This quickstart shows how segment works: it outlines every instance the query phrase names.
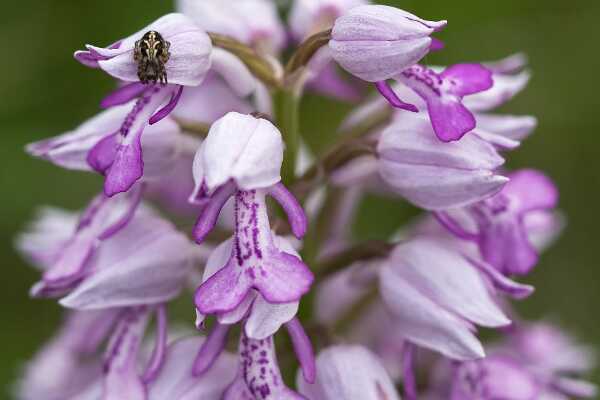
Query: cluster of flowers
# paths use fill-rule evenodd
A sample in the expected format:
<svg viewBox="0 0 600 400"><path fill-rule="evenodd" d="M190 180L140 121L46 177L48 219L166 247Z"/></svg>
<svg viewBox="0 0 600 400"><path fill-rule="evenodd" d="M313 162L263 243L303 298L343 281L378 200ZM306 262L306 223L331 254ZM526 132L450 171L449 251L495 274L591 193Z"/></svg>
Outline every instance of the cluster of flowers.
<svg viewBox="0 0 600 400"><path fill-rule="evenodd" d="M176 13L163 16L145 28L106 47L87 45L74 59L115 78L118 88L101 102L105 110L68 133L27 145L27 152L67 169L94 171L104 176L103 190L79 213L44 207L17 241L19 249L43 274L30 296L56 298L69 310L60 331L26 367L17 388L18 398L55 400L235 399L396 400L401 385L405 399L504 400L560 399L596 396L596 387L578 378L594 366L592 353L550 324L521 321L506 298L526 299L534 288L512 279L527 275L564 224L556 207L559 193L550 179L536 170L505 171L503 154L519 146L537 125L534 117L491 113L523 89L529 78L524 57L518 54L496 62L438 67L418 64L430 52L444 48L432 35L446 26L446 21L427 21L400 9L354 0L295 0L285 27L274 2L267 0L179 0ZM299 101L305 89L353 102L362 101L341 125L341 141L316 161L304 150L297 126ZM348 231L362 195L373 193L403 198L427 212L385 242L355 243ZM198 333L187 326L168 327L167 304L192 288ZM498 328L504 339L489 346L487 356L477 334L477 327ZM372 82L381 96L364 99L364 82ZM293 352L300 366L293 389L287 373L294 370ZM278 55L298 44L285 66ZM237 355L230 351L232 334L239 335ZM282 326L291 340L273 340ZM275 342L284 356L276 358ZM182 221L196 219L187 229ZM298 313L303 295L307 305ZM152 319L156 333L147 332Z"/></svg>

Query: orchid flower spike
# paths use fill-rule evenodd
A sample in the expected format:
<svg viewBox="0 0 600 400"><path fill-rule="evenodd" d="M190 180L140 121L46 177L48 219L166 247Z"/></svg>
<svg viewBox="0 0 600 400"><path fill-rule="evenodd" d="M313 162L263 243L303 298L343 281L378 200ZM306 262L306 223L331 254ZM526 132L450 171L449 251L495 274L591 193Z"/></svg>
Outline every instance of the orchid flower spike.
<svg viewBox="0 0 600 400"><path fill-rule="evenodd" d="M279 202L287 214L294 235L301 239L306 230L306 217L299 203L280 181L280 170L283 157L283 141L277 128L267 120L248 115L231 112L213 124L206 139L197 153L194 163L195 190L192 198L197 199L210 193L210 199L199 218L193 232L197 242L201 243L216 224L220 211L230 197L235 197L235 234L230 257L226 264L196 290L195 301L198 311L203 314L225 313L234 309L246 298L251 289L256 289L269 303L288 303L297 301L309 288L313 279L312 274L299 258L277 248L270 228L265 199L268 194Z"/></svg>
<svg viewBox="0 0 600 400"><path fill-rule="evenodd" d="M437 214L439 221L452 233L458 237L476 242L483 259L505 275L527 275L537 263L538 253L531 240L533 239L530 229L537 219L544 216L549 217L552 210L556 207L558 200L558 190L552 181L539 171L526 169L517 171L509 175L510 180L498 194L462 209L442 211Z"/></svg>
<svg viewBox="0 0 600 400"><path fill-rule="evenodd" d="M343 68L356 77L369 82L378 82L395 77L407 68L415 64L428 53L431 43L430 35L434 32L441 29L446 25L446 21L433 22L424 20L405 11L392 7L380 5L363 5L352 9L337 19L333 27L329 44L333 57Z"/></svg>

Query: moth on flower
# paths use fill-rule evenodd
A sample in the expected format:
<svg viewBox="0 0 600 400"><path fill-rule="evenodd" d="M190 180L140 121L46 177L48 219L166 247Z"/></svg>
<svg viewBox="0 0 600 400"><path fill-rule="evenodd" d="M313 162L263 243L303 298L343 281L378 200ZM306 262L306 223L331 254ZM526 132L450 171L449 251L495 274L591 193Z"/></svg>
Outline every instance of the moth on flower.
<svg viewBox="0 0 600 400"><path fill-rule="evenodd" d="M145 84L152 82L155 83L159 80L161 84L167 84L168 80L165 65L168 61L170 57L170 42L166 41L159 32L152 30L145 33L141 40L135 41L134 55L134 59L138 64L137 74L141 82Z"/></svg>

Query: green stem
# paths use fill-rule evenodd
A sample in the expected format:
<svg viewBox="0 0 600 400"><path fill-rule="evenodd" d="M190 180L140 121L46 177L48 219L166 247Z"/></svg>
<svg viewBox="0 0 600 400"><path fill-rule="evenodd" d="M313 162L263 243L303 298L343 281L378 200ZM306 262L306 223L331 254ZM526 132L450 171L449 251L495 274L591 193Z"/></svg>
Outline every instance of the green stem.
<svg viewBox="0 0 600 400"><path fill-rule="evenodd" d="M329 29L315 34L306 39L298 48L290 59L285 68L285 73L288 77L293 75L300 69L306 66L317 51L331 40L331 29Z"/></svg>
<svg viewBox="0 0 600 400"><path fill-rule="evenodd" d="M206 138L210 128L210 124L198 122L194 122L175 117L172 117L176 123L180 126L181 129L189 133L193 134L202 138Z"/></svg>
<svg viewBox="0 0 600 400"><path fill-rule="evenodd" d="M270 87L276 88L281 86L281 77L277 75L277 71L273 67L271 63L252 48L242 43L231 37L224 35L209 32L208 34L214 46L224 49L237 56L248 68L254 76Z"/></svg>
<svg viewBox="0 0 600 400"><path fill-rule="evenodd" d="M299 130L299 116L300 94L293 88L285 87L275 91L273 96L275 117L276 123L282 134L285 144L285 149L282 170L282 179L284 184L290 184L294 181L296 161L300 143Z"/></svg>

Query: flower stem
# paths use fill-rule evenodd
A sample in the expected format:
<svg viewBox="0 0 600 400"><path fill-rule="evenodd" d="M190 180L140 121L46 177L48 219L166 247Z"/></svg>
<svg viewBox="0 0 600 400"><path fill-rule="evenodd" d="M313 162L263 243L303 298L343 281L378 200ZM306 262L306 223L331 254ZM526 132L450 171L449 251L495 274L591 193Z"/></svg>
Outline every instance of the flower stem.
<svg viewBox="0 0 600 400"><path fill-rule="evenodd" d="M276 123L282 134L285 144L284 159L282 169L282 179L284 184L289 184L293 182L295 177L295 165L300 143L299 132L299 116L300 94L293 88L284 87L275 91L273 96L274 104L274 111Z"/></svg>
<svg viewBox="0 0 600 400"><path fill-rule="evenodd" d="M252 48L228 36L209 32L208 34L214 46L228 51L240 58L256 78L260 80L268 86L276 88L281 87L281 77L271 63Z"/></svg>
<svg viewBox="0 0 600 400"><path fill-rule="evenodd" d="M285 68L285 72L286 76L290 76L297 72L301 68L306 66L317 51L322 47L328 43L331 38L331 29L319 32L309 37L299 46L290 59Z"/></svg>

